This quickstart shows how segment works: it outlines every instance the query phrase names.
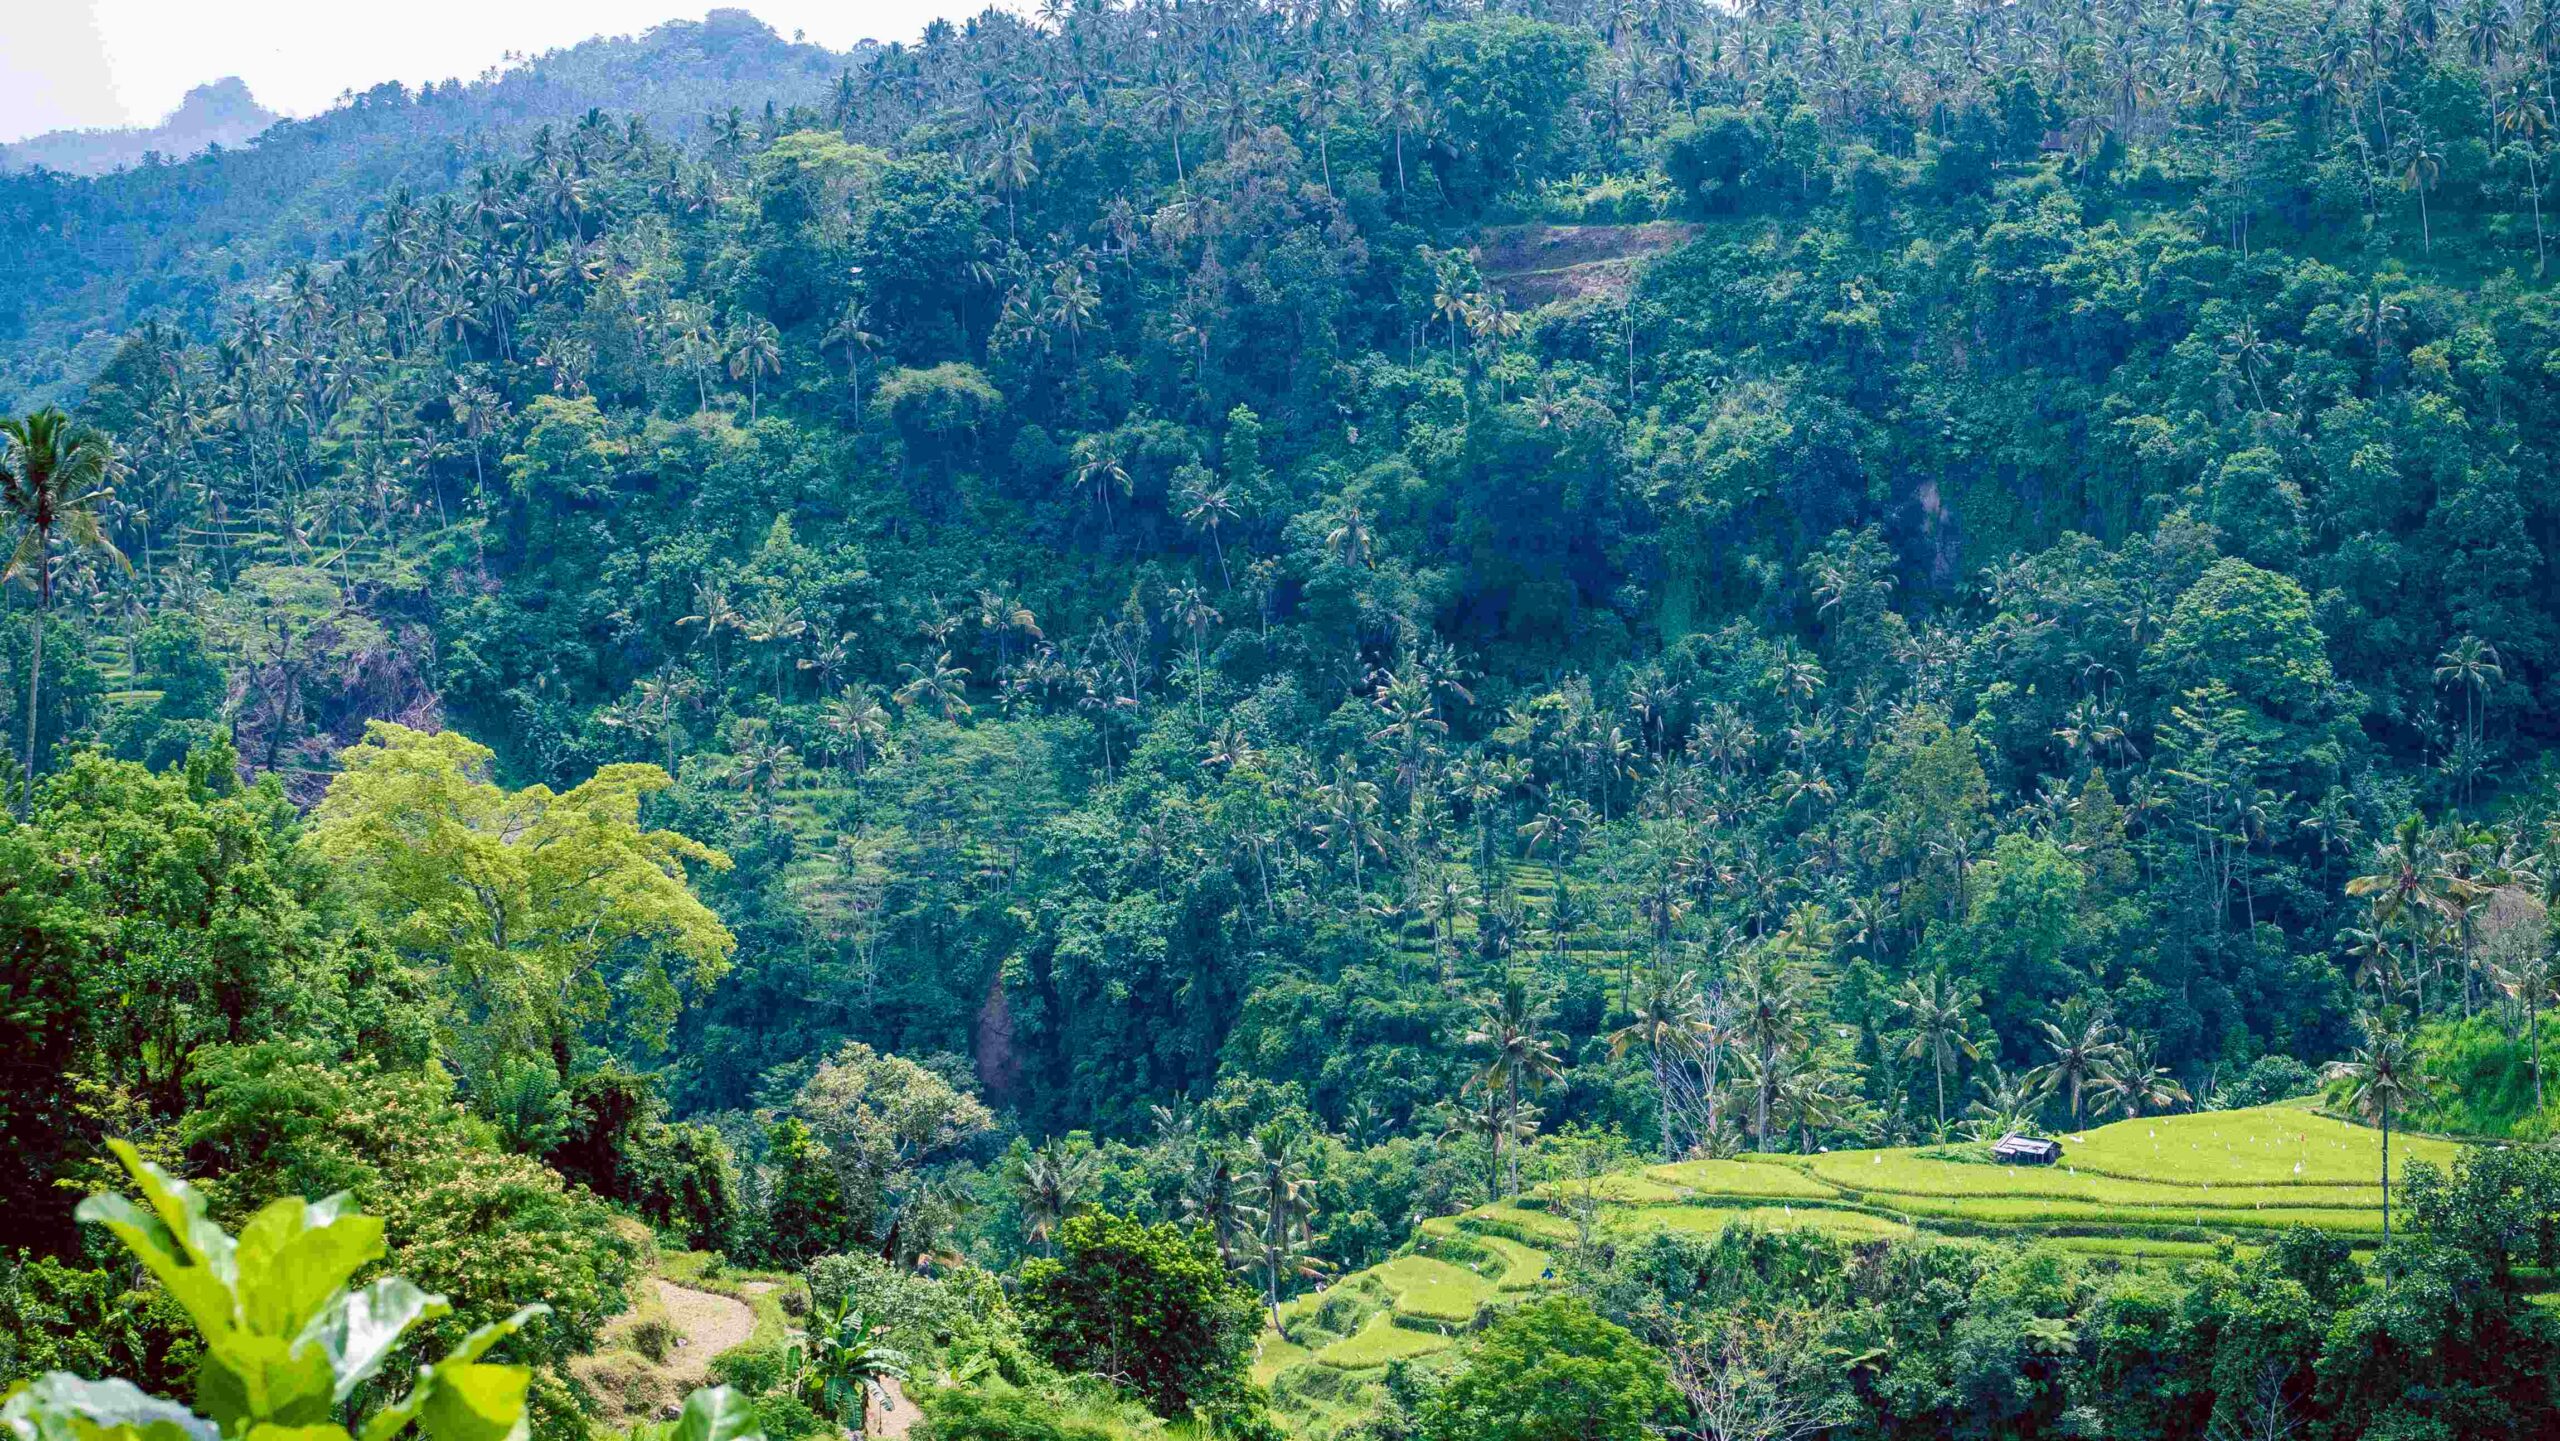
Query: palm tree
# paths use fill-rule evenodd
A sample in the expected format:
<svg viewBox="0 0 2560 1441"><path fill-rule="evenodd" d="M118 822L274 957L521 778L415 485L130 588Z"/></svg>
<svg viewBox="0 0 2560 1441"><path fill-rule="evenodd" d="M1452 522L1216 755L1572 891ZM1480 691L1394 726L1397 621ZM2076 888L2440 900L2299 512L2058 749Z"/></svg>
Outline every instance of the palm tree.
<svg viewBox="0 0 2560 1441"><path fill-rule="evenodd" d="M889 715L874 688L865 684L845 690L830 701L821 722L836 744L833 748L838 761L849 751L857 776L867 772L870 759L888 739Z"/></svg>
<svg viewBox="0 0 2560 1441"><path fill-rule="evenodd" d="M2358 1024L2365 1034L2366 1042L2346 1059L2332 1063L2326 1070L2329 1078L2348 1082L2346 1101L2357 1113L2378 1119L2382 1135L2381 1180L2383 1196L2383 1241L2387 1248L2390 1234L2390 1182L2389 1147L2392 1113L2426 1097L2415 1038L2398 1026L2388 1012L2368 1010L2358 1015Z"/></svg>
<svg viewBox="0 0 2560 1441"><path fill-rule="evenodd" d="M822 339L821 346L841 349L848 365L857 428L861 427L862 385L861 368L863 355L879 348L882 339L869 328L873 322L869 307L857 299L847 302L844 310Z"/></svg>
<svg viewBox="0 0 2560 1441"><path fill-rule="evenodd" d="M2538 944L2493 970L2499 988L2526 1008L2538 1113L2544 1108L2544 1083L2540 1054L2538 1017L2540 1007L2554 998L2555 990L2560 990L2560 967L2549 952Z"/></svg>
<svg viewBox="0 0 2560 1441"><path fill-rule="evenodd" d="M1465 1039L1467 1045L1487 1051L1484 1064L1469 1084L1472 1088L1501 1092L1509 1117L1520 1115L1524 1091L1533 1091L1561 1073L1562 1059L1541 1027L1541 1010L1524 980L1516 974L1508 979L1500 992L1486 1000L1483 1017ZM1510 1159L1510 1187L1515 1196L1520 1188L1518 1147L1513 1146ZM1497 1165L1503 1138L1496 1136Z"/></svg>
<svg viewBox="0 0 2560 1441"><path fill-rule="evenodd" d="M1259 1232L1258 1243L1268 1305L1275 1330L1286 1336L1279 1317L1279 1292L1285 1278L1309 1278L1322 1274L1323 1264L1313 1250L1322 1237L1312 1230L1316 1198L1303 1141L1276 1122L1263 1125L1247 1142L1243 1158L1249 1198Z"/></svg>
<svg viewBox="0 0 2560 1441"><path fill-rule="evenodd" d="M780 374L782 357L779 332L772 322L761 317L755 317L737 326L731 334L728 367L732 379L744 379L750 386L750 423L757 418L760 395L760 381L764 376Z"/></svg>
<svg viewBox="0 0 2560 1441"><path fill-rule="evenodd" d="M2032 1129L2037 1108L2045 1093L2043 1085L2034 1072L2010 1078L1995 1061L1974 1078L1977 1098L1968 1105L1966 1128L1980 1140L1990 1141Z"/></svg>
<svg viewBox="0 0 2560 1441"><path fill-rule="evenodd" d="M1231 1269L1241 1267L1246 1232L1253 1218L1241 1194L1236 1171L1237 1157L1224 1146L1202 1146L1185 1182L1181 1203L1185 1215L1209 1228L1222 1258Z"/></svg>
<svg viewBox="0 0 2560 1441"><path fill-rule="evenodd" d="M2067 1094L2074 1128L2081 1126L2084 1093L2121 1054L2113 1025L2104 1013L2094 1010L2076 1018L2067 1008L2064 1026L2039 1021L2045 1042L2055 1058L2034 1073L2048 1089L2058 1089Z"/></svg>
<svg viewBox="0 0 2560 1441"><path fill-rule="evenodd" d="M2192 1098L2165 1067L2157 1065L2153 1045L2145 1036L2128 1032L2113 1059L2102 1067L2098 1077L2102 1108L2119 1111L2128 1119L2188 1101Z"/></svg>
<svg viewBox="0 0 2560 1441"><path fill-rule="evenodd" d="M1959 1055L1969 1059L1979 1058L1980 1050L1969 1034L1980 995L1940 973L1921 979L1908 979L1893 1005L1907 1017L1913 1030L1901 1053L1907 1058L1929 1057L1935 1070L1938 1126L1942 1133L1946 1127L1945 1073Z"/></svg>
<svg viewBox="0 0 2560 1441"><path fill-rule="evenodd" d="M1054 1232L1056 1225L1085 1208L1084 1196L1099 1168L1092 1152L1053 1140L1009 1163L1006 1177L1019 1196L1028 1239L1042 1244L1054 1256Z"/></svg>
<svg viewBox="0 0 2560 1441"><path fill-rule="evenodd" d="M1695 972L1656 968L1641 995L1636 999L1633 1018L1609 1037L1613 1060L1639 1045L1647 1050L1658 1093L1661 1148L1666 1161L1679 1159L1674 1141L1672 1069L1702 1052L1711 1026Z"/></svg>
<svg viewBox="0 0 2560 1441"><path fill-rule="evenodd" d="M945 721L954 722L973 713L966 699L966 681L971 673L968 667L955 666L951 652L943 651L930 662L901 664L900 671L908 679L895 693L894 698L900 705L912 708L921 705L935 709Z"/></svg>
<svg viewBox="0 0 2560 1441"><path fill-rule="evenodd" d="M696 591L697 612L677 618L677 627L700 626L711 643L715 671L726 674L719 637L721 631L743 629L747 618L731 601L725 584L718 581L705 581L698 585Z"/></svg>
<svg viewBox="0 0 2560 1441"><path fill-rule="evenodd" d="M1736 964L1730 990L1734 1011L1734 1033L1743 1043L1757 1081L1755 1103L1755 1145L1766 1152L1770 1117L1785 1058L1809 1044L1809 1028L1814 999L1811 977L1804 968L1791 965L1770 946L1759 946L1745 953Z"/></svg>
<svg viewBox="0 0 2560 1441"><path fill-rule="evenodd" d="M2422 222L2422 253L2431 254L2431 233L2426 196L2440 177L2443 155L2436 141L2421 127L2413 127L2405 142L2402 160L2402 187L2417 194Z"/></svg>
<svg viewBox="0 0 2560 1441"><path fill-rule="evenodd" d="M97 508L110 497L117 464L111 443L103 432L74 422L59 409L50 407L22 417L0 419L0 496L20 534L2 580L28 578L36 588L38 603L32 630L33 651L27 691L27 724L20 815L26 814L36 773L40 686L46 627L54 591L53 552L58 539L75 550L102 554L123 566L124 558L99 527Z"/></svg>
<svg viewBox="0 0 2560 1441"><path fill-rule="evenodd" d="M2392 840L2377 845L2372 870L2347 881L2345 895L2369 900L2377 931L2397 923L2408 938L2410 962L2406 977L2416 985L2423 969L2421 947L2426 935L2442 917L2442 900L2430 885L2430 877L2438 870L2433 843L2427 834L2422 816L2410 815L2395 828Z"/></svg>
<svg viewBox="0 0 2560 1441"><path fill-rule="evenodd" d="M2433 677L2439 686L2450 685L2459 687L2466 701L2464 733L2476 748L2482 738L2483 701L2491 684L2504 678L2498 648L2473 634L2464 634L2437 656ZM2470 772L2463 775L2463 800L2466 807L2470 801Z"/></svg>

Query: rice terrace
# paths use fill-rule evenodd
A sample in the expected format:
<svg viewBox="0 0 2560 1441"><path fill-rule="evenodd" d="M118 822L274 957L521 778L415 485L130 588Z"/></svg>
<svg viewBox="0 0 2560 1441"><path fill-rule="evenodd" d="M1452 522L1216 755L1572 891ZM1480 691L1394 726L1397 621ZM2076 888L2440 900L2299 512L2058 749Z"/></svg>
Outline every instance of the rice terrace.
<svg viewBox="0 0 2560 1441"><path fill-rule="evenodd" d="M2061 1135L2063 1158L2052 1166L1995 1165L1985 1144L1744 1156L1690 1161L1539 1186L1513 1200L1423 1222L1410 1251L1282 1306L1279 1331L1265 1331L1255 1370L1281 1407L1312 1427L1356 1413L1390 1361L1421 1361L1448 1353L1484 1313L1556 1287L1558 1254L1595 1235L1673 1230L1712 1234L1732 1225L1815 1232L1852 1241L1928 1233L1953 1238L2043 1241L2103 1265L2167 1265L2260 1247L2287 1230L2308 1228L2350 1237L2366 1260L2384 1228L2380 1131L2323 1115L2308 1100L2239 1110L2137 1118ZM2441 1138L2395 1134L2391 1139L2394 1178L2415 1160L2449 1171L2460 1146Z"/></svg>

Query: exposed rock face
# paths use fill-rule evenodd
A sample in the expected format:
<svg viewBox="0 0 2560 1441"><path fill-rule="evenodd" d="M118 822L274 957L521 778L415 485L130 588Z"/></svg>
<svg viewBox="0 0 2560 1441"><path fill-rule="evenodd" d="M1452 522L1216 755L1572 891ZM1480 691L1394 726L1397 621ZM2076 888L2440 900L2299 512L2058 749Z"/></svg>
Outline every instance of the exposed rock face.
<svg viewBox="0 0 2560 1441"><path fill-rule="evenodd" d="M0 171L40 168L91 176L138 164L152 153L171 161L188 158L214 145L232 146L244 143L284 117L261 106L238 77L228 77L191 89L178 107L159 126L51 132L0 147Z"/></svg>

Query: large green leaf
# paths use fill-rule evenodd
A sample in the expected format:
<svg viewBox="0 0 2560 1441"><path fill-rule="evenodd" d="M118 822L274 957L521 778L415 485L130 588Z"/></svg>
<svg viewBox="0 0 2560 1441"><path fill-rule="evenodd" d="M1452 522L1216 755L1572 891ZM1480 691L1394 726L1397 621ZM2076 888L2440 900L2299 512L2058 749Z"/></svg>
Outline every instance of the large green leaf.
<svg viewBox="0 0 2560 1441"><path fill-rule="evenodd" d="M134 1179L153 1209L146 1211L119 1195L101 1194L88 1197L74 1210L78 1219L106 1226L143 1262L188 1312L208 1341L241 1325L235 1243L209 1218L202 1193L142 1158L130 1143L114 1139L109 1146Z"/></svg>
<svg viewBox="0 0 2560 1441"><path fill-rule="evenodd" d="M122 1380L90 1381L58 1371L12 1388L0 1408L0 1433L20 1441L220 1441L216 1425L173 1403L159 1399Z"/></svg>
<svg viewBox="0 0 2560 1441"><path fill-rule="evenodd" d="M686 1399L680 1417L664 1441L763 1441L751 1403L728 1385L696 1389Z"/></svg>
<svg viewBox="0 0 2560 1441"><path fill-rule="evenodd" d="M209 1341L197 1371L196 1405L229 1432L236 1434L255 1424L268 1423L289 1427L329 1421L336 1394L331 1358L319 1344L299 1344L243 1330Z"/></svg>
<svg viewBox="0 0 2560 1441"><path fill-rule="evenodd" d="M263 1423L250 1429L242 1441L353 1441L348 1432L342 1427L333 1423L289 1427Z"/></svg>
<svg viewBox="0 0 2560 1441"><path fill-rule="evenodd" d="M421 1428L432 1441L521 1441L530 1433L526 1418L526 1398L531 1373L528 1367L481 1364L439 1364L420 1416Z"/></svg>
<svg viewBox="0 0 2560 1441"><path fill-rule="evenodd" d="M353 1213L348 1196L339 1194L315 1204L291 1197L269 1203L243 1228L236 1246L242 1308L248 1325L264 1334L289 1338L300 1332L362 1267L385 1254L381 1219Z"/></svg>
<svg viewBox="0 0 2560 1441"><path fill-rule="evenodd" d="M505 1319L476 1329L439 1363L419 1368L415 1385L403 1400L381 1410L368 1420L361 1434L361 1441L388 1441L413 1422L425 1418L450 1376L471 1369L474 1363L498 1342L535 1318L549 1314L549 1306L537 1304L524 1307Z"/></svg>
<svg viewBox="0 0 2560 1441"><path fill-rule="evenodd" d="M377 1281L357 1291L340 1296L309 1325L304 1334L303 1342L317 1345L327 1357L334 1376L333 1400L342 1403L377 1371L410 1327L420 1322L449 1314L451 1308L443 1296L428 1294L405 1279L394 1277Z"/></svg>

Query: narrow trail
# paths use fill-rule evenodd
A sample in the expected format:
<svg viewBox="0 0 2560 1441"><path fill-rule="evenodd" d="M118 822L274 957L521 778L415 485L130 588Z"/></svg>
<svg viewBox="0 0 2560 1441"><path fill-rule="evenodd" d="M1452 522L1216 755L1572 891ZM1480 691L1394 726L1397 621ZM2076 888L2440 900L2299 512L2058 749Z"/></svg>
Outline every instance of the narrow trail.
<svg viewBox="0 0 2560 1441"><path fill-rule="evenodd" d="M756 1319L750 1306L733 1298L684 1287L662 1278L652 1278L682 1344L669 1355L665 1369L683 1387L689 1389L706 1379L711 1358L750 1339Z"/></svg>
<svg viewBox="0 0 2560 1441"><path fill-rule="evenodd" d="M867 1435L874 1438L904 1438L921 1419L921 1412L907 1397L900 1382L894 1379L885 1379L883 1385L895 1405L885 1410L875 1402L872 1407Z"/></svg>

